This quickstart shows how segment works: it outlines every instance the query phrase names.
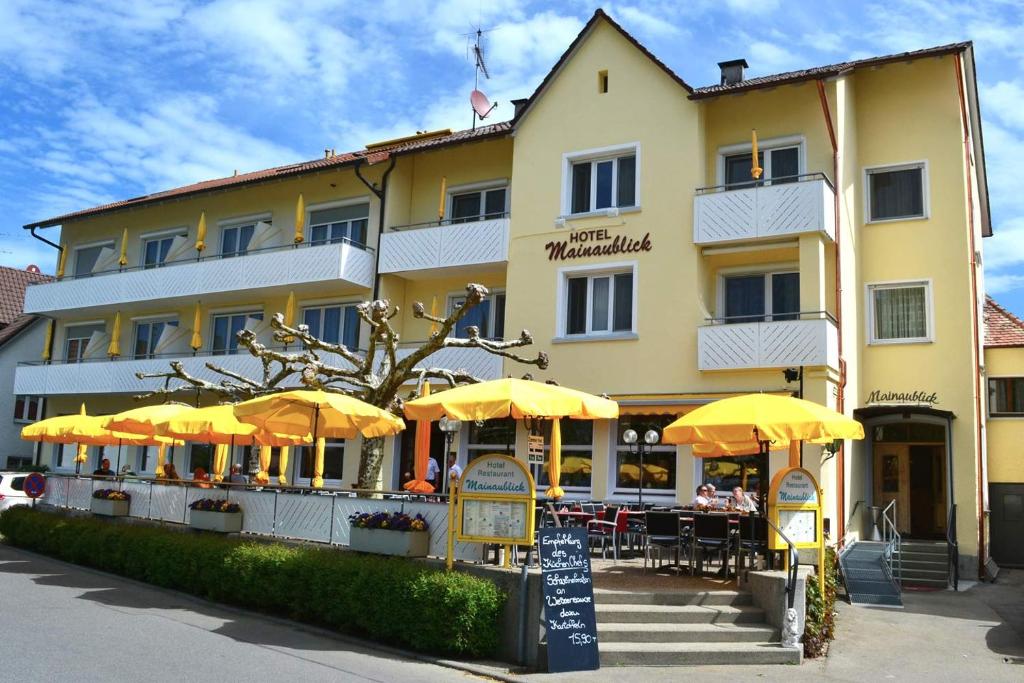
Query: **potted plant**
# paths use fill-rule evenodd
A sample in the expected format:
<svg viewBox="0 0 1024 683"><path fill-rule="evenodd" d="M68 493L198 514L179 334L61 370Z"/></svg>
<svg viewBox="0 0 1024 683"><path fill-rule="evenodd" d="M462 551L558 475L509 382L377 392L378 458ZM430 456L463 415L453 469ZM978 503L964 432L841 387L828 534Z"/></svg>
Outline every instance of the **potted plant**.
<svg viewBox="0 0 1024 683"><path fill-rule="evenodd" d="M355 513L349 517L350 527L350 549L363 552L410 557L426 557L429 547L430 540L427 521L419 513L413 517L403 513L382 511L373 513Z"/></svg>
<svg viewBox="0 0 1024 683"><path fill-rule="evenodd" d="M129 512L131 496L127 492L115 489L101 489L93 492L90 507L91 512L94 514L108 516L127 516Z"/></svg>
<svg viewBox="0 0 1024 683"><path fill-rule="evenodd" d="M190 504L190 526L193 528L219 532L223 533L240 532L242 528L242 510L238 503L208 498L197 500Z"/></svg>

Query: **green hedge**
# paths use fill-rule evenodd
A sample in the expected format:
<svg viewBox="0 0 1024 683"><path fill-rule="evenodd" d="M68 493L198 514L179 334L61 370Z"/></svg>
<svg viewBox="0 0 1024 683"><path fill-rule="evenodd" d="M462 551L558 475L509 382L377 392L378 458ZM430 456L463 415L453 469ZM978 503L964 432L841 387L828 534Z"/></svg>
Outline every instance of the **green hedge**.
<svg viewBox="0 0 1024 683"><path fill-rule="evenodd" d="M805 657L812 658L826 655L828 644L835 636L835 602L838 577L835 548L827 547L825 552L824 581L825 589L823 594L816 575L808 575L806 585L806 611L805 628L803 641Z"/></svg>
<svg viewBox="0 0 1024 683"><path fill-rule="evenodd" d="M312 623L388 644L436 654L485 656L493 653L498 641L498 620L506 597L489 581L459 573L434 570L412 561L324 549L257 543L210 534L184 533L162 528L117 524L85 517L69 517L21 506L0 513L0 532L11 544L79 564L210 599Z"/></svg>

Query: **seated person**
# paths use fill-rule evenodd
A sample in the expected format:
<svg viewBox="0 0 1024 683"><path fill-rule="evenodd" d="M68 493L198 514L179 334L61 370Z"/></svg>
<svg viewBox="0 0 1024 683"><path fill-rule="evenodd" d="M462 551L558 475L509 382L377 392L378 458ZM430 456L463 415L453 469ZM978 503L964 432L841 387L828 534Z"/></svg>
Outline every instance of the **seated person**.
<svg viewBox="0 0 1024 683"><path fill-rule="evenodd" d="M231 466L230 474L228 480L229 483L236 484L248 484L249 482L248 477L242 474L242 470L241 465L236 463Z"/></svg>
<svg viewBox="0 0 1024 683"><path fill-rule="evenodd" d="M697 494L692 503L693 507L704 507L709 505L710 503L708 496L708 489L706 485L699 485L696 490L696 494Z"/></svg>
<svg viewBox="0 0 1024 683"><path fill-rule="evenodd" d="M111 477L115 475L114 471L110 467L110 460L107 458L103 458L101 461L100 467L93 471L93 476L104 476Z"/></svg>
<svg viewBox="0 0 1024 683"><path fill-rule="evenodd" d="M755 512L757 509L757 504L753 501L751 497L746 494L740 486L737 486L732 489L732 494L727 503L730 509L737 510L743 512Z"/></svg>
<svg viewBox="0 0 1024 683"><path fill-rule="evenodd" d="M193 473L193 481L197 483L198 487L203 488L210 488L210 478L205 469L201 467L197 467Z"/></svg>
<svg viewBox="0 0 1024 683"><path fill-rule="evenodd" d="M180 477L173 463L168 463L164 465L164 474L161 480L166 483L177 483L180 481Z"/></svg>
<svg viewBox="0 0 1024 683"><path fill-rule="evenodd" d="M717 490L715 485L711 483L707 483L706 486L708 490L707 496L709 501L708 504L711 507L717 507L721 504L717 496Z"/></svg>

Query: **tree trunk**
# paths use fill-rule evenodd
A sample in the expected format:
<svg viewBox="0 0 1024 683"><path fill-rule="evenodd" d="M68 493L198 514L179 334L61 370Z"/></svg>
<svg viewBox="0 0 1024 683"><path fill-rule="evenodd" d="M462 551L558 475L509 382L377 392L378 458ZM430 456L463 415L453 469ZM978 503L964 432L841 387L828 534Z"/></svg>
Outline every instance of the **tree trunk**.
<svg viewBox="0 0 1024 683"><path fill-rule="evenodd" d="M363 438L361 446L358 480L358 488L368 490L380 490L380 478L384 453L384 437L376 438Z"/></svg>

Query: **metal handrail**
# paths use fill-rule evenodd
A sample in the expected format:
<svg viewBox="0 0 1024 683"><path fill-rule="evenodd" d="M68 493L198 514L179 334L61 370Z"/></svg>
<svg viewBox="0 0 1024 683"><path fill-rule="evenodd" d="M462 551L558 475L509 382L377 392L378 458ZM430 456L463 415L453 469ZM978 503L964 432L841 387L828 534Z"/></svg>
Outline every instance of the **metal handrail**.
<svg viewBox="0 0 1024 683"><path fill-rule="evenodd" d="M847 530L843 537L839 540L838 547L840 556L844 554L847 549L848 541L854 532L849 530L850 528L850 522L855 518L857 511L865 501L862 499L856 501L846 521L845 527Z"/></svg>
<svg viewBox="0 0 1024 683"><path fill-rule="evenodd" d="M882 510L884 552L883 557L885 561L884 566L889 575L890 579L894 581L898 587L902 587L902 562L901 537L896 524L896 500L894 499Z"/></svg>
<svg viewBox="0 0 1024 683"><path fill-rule="evenodd" d="M232 258L243 258L249 255L306 248L323 247L338 244L347 244L372 254L376 250L366 244L346 238L335 240L310 240L297 244L293 243L284 245L247 249L240 253L229 254L217 253L177 259L156 264L120 267L87 274L65 275L58 279L29 282L29 286L54 283L129 272L152 270L206 261L217 261Z"/></svg>
<svg viewBox="0 0 1024 683"><path fill-rule="evenodd" d="M456 218L449 218L441 220L391 226L388 231L391 232L399 232L410 229L414 230L433 227L441 227L451 225L461 225L500 219L509 218L510 212L497 212L478 215L477 217Z"/></svg>
<svg viewBox="0 0 1024 683"><path fill-rule="evenodd" d="M825 319L837 325L835 317L827 311L822 311L804 311L784 313L773 315L767 314L759 316L757 315L742 315L705 318L705 322L710 326L724 324L728 324L731 322L783 322L796 319L798 320L811 319ZM775 318L769 321L768 318ZM806 319L805 316L811 316Z"/></svg>
<svg viewBox="0 0 1024 683"><path fill-rule="evenodd" d="M792 609L795 603L796 587L798 575L799 559L799 553L794 543L766 516L763 518L768 525L773 528L782 540L787 544L790 559L786 585L785 590L787 594L787 607Z"/></svg>
<svg viewBox="0 0 1024 683"><path fill-rule="evenodd" d="M954 591L958 591L959 573L959 551L956 526L956 510L957 506L954 502L950 507L947 519L947 530L946 534L947 546L947 566L949 574L947 583L951 584Z"/></svg>
<svg viewBox="0 0 1024 683"><path fill-rule="evenodd" d="M780 181L786 181L803 182L817 180L823 180L833 192L835 191L833 183L824 172L815 172L786 176L782 176L757 180L744 181L736 183L716 185L712 186L700 187L695 190L697 194L706 194L714 192L749 188L763 186L769 186Z"/></svg>

